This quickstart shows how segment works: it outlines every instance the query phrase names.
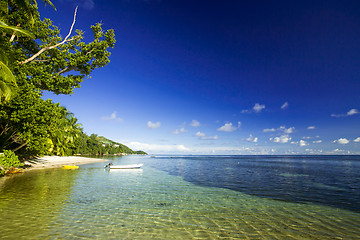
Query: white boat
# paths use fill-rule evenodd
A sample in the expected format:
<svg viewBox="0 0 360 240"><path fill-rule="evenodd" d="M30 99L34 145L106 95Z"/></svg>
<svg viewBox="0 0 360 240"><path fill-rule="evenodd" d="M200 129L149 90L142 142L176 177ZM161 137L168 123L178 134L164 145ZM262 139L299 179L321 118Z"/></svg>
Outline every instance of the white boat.
<svg viewBox="0 0 360 240"><path fill-rule="evenodd" d="M144 165L142 164L131 164L129 165L111 165L109 166L111 170L112 169L137 169L142 167Z"/></svg>

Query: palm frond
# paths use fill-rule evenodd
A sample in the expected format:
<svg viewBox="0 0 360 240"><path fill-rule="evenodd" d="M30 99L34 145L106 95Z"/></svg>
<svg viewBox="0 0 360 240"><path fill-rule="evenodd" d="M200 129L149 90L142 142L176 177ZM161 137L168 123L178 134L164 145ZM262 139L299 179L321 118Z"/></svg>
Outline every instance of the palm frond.
<svg viewBox="0 0 360 240"><path fill-rule="evenodd" d="M55 11L57 10L53 3L49 0L42 0L45 2L45 6L48 4L53 7Z"/></svg>
<svg viewBox="0 0 360 240"><path fill-rule="evenodd" d="M26 30L16 27L7 25L7 24L0 20L0 28L4 30L13 31L11 32L16 32L21 35L27 36L32 38L36 38L35 37L33 34Z"/></svg>
<svg viewBox="0 0 360 240"><path fill-rule="evenodd" d="M6 101L10 100L12 95L12 92L11 87L4 82L0 81L0 103L2 103L3 98Z"/></svg>
<svg viewBox="0 0 360 240"><path fill-rule="evenodd" d="M0 61L0 102L1 104L3 98L5 101L10 100L14 93L15 93L15 89L17 85L16 82L16 80L13 74L6 64L2 61Z"/></svg>
<svg viewBox="0 0 360 240"><path fill-rule="evenodd" d="M0 61L0 81L15 85L16 87L16 81L14 76L12 72L8 67L3 61Z"/></svg>

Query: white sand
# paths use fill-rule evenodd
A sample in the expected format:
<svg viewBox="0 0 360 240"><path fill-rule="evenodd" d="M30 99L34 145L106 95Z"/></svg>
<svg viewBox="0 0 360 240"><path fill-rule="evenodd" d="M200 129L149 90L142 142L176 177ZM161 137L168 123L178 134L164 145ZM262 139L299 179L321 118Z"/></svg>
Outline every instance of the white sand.
<svg viewBox="0 0 360 240"><path fill-rule="evenodd" d="M91 163L100 162L106 162L110 160L108 160L97 158L91 158L75 156L68 156L64 157L56 156L45 156L37 159L25 161L25 164L30 167L26 168L26 170L52 168L62 167L62 165L78 165Z"/></svg>

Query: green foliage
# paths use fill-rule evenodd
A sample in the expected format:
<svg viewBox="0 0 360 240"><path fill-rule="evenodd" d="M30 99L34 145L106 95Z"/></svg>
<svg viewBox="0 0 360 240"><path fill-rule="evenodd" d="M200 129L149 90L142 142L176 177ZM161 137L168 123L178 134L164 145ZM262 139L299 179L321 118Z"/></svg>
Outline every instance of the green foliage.
<svg viewBox="0 0 360 240"><path fill-rule="evenodd" d="M96 24L90 27L93 33L93 41L83 42L84 33L80 30L72 31L73 25L69 28L69 32L64 39L57 28L50 19L41 20L35 0L0 0L0 150L12 150L22 158L47 154L66 155L71 155L77 152L77 143L84 140L87 136L83 133L80 125L75 117L63 107L49 100L42 100L42 91L50 91L56 94L69 94L73 93L74 88L78 88L85 77L89 77L93 70L105 66L109 61L110 53L108 49L114 47L115 37L113 30L103 31L101 24ZM47 4L54 5L48 0L43 0Z"/></svg>
<svg viewBox="0 0 360 240"><path fill-rule="evenodd" d="M74 14L74 22L65 38L60 34L60 30L48 19L41 20L37 7L37 0L0 0L0 151L11 150L22 158L44 155L60 155L87 154L96 155L125 153L130 154L136 153L126 146L95 135L87 136L83 131L75 116L65 108L49 100L42 99L42 91L50 91L56 94L72 94L74 89L79 87L84 78L89 76L94 69L102 67L109 63L110 52L107 50L114 47L115 41L115 35L112 29L104 31L99 23L90 27L93 34L93 41L83 42L84 31L78 30L73 31L76 17L77 9ZM55 8L50 0L43 0L44 4L49 4Z"/></svg>
<svg viewBox="0 0 360 240"><path fill-rule="evenodd" d="M65 128L61 125L64 117L64 109L50 100L44 100L40 98L40 93L31 89L27 89L23 88L13 100L0 105L0 149L11 149L19 155L26 157L47 154L51 154L50 150L52 145L51 139L55 138L54 133Z"/></svg>
<svg viewBox="0 0 360 240"><path fill-rule="evenodd" d="M101 24L97 24L91 27L93 32L94 40L87 43L83 42L83 31L77 29L72 37L72 25L69 33L65 38L61 37L59 29L53 25L50 19L41 20L37 7L36 1L24 0L2 0L0 8L0 45L1 49L0 70L0 91L0 103L2 98L9 98L9 83L16 82L19 87L27 85L31 85L35 87L39 90L46 90L51 91L57 94L71 94L74 88L78 88L85 77L89 77L90 74L94 69L105 66L109 61L110 52L106 49L114 47L115 41L114 31L111 29L107 31L102 30ZM44 2L53 5L49 0Z"/></svg>
<svg viewBox="0 0 360 240"><path fill-rule="evenodd" d="M57 127L50 133L51 140L52 146L53 144L52 151L54 154L62 156L71 155L74 153L75 145L75 140L79 137L82 132L81 125L77 123L77 119L75 118L73 114L68 111L64 107L60 107L60 112L61 116L56 123Z"/></svg>
<svg viewBox="0 0 360 240"><path fill-rule="evenodd" d="M83 134L83 136L79 138L77 144L78 148L77 150L77 154L88 155L108 155L131 154L146 154L145 152L141 151L134 151L132 150L128 147L122 144L113 141L101 136L97 136L96 134L92 134L89 138L87 135Z"/></svg>
<svg viewBox="0 0 360 240"><path fill-rule="evenodd" d="M145 155L147 155L147 153L143 151L135 151L134 154Z"/></svg>
<svg viewBox="0 0 360 240"><path fill-rule="evenodd" d="M62 44L65 39L60 37L60 32L57 27L52 25L52 23L48 18L43 21L39 21L29 28L34 30L39 30L36 34L37 38L41 43L34 47L34 42L25 41L27 51L22 51L18 58L21 63L14 67L14 71L22 74L18 76L22 84L29 84L33 85L39 89L51 91L57 94L72 94L74 88L79 88L81 83L85 77L89 77L90 74L94 69L105 66L109 61L110 52L106 51L109 47L113 47L115 42L114 34L114 30L109 30L104 34L100 24L91 27L93 31L94 41L89 43L82 42L84 32L77 30L75 36L68 39ZM41 54L37 55L42 50Z"/></svg>
<svg viewBox="0 0 360 240"><path fill-rule="evenodd" d="M28 31L21 28L9 25L6 23L9 19L7 17L9 14L9 8L8 1L2 0L0 2L0 30L4 32L12 35L8 42L4 41L0 41L0 103L4 101L9 101L16 91L16 81L15 77L12 72L9 68L9 59L11 59L8 45L12 43L14 36L24 36L34 38L34 35ZM16 0L15 4L24 6L26 5L25 0ZM27 6L26 11L30 9Z"/></svg>
<svg viewBox="0 0 360 240"><path fill-rule="evenodd" d="M4 150L4 153L0 154L0 176L5 174L9 169L16 167L23 166L23 165L13 151L8 150Z"/></svg>
<svg viewBox="0 0 360 240"><path fill-rule="evenodd" d="M16 84L16 80L12 72L9 68L8 66L9 64L9 60L7 54L4 50L6 47L2 45L6 45L5 43L1 44L0 42L0 104L1 102L10 100L13 95L15 91Z"/></svg>

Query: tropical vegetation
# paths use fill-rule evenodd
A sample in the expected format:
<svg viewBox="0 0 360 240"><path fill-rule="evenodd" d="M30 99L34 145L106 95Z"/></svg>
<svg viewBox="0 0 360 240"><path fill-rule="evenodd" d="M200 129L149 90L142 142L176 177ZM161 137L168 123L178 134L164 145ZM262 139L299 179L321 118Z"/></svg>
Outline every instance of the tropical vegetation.
<svg viewBox="0 0 360 240"><path fill-rule="evenodd" d="M90 137L85 134L82 133L75 143L76 148L75 152L78 154L83 155L113 155L136 154L146 154L145 152L141 151L134 151L128 147L120 143L115 142L104 137L96 135L97 134L91 134Z"/></svg>
<svg viewBox="0 0 360 240"><path fill-rule="evenodd" d="M94 69L103 67L109 63L109 48L113 48L116 41L114 31L110 29L105 31L100 23L91 26L93 41L84 42L84 31L73 29L76 21L77 7L75 11L73 21L66 36L62 37L59 30L50 19L41 19L35 0L0 0L0 153L10 150L21 159L45 155L101 154L108 153L115 153L114 149L100 148L95 151L95 146L102 145L96 138L86 135L74 115L65 108L49 99L45 100L42 97L45 90L57 94L72 94L74 89L80 87L80 83L87 77L88 78ZM45 4L54 5L48 0L44 0ZM118 149L119 152L128 150Z"/></svg>
<svg viewBox="0 0 360 240"><path fill-rule="evenodd" d="M4 153L1 153L0 156L0 176L3 175L4 175L12 171L14 171L15 168L23 165L19 160L17 156L12 151L8 150L4 150Z"/></svg>

